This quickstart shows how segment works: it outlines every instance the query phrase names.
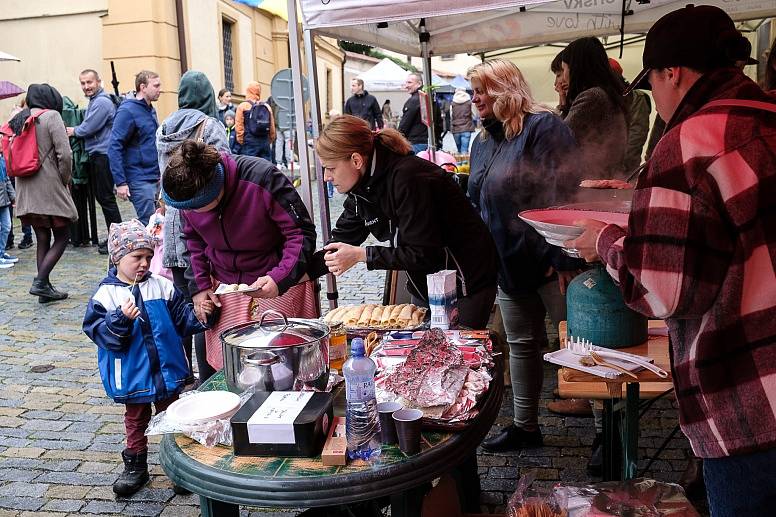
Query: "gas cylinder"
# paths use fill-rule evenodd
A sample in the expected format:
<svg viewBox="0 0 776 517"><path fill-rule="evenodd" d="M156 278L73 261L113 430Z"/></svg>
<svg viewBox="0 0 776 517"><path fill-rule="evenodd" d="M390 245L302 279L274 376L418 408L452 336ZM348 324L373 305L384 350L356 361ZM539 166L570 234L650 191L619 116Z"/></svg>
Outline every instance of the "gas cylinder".
<svg viewBox="0 0 776 517"><path fill-rule="evenodd" d="M566 296L567 304L567 329L570 336L587 339L595 345L607 348L623 348L644 343L648 337L648 319L626 306L621 291L600 263L576 277L569 283Z"/></svg>

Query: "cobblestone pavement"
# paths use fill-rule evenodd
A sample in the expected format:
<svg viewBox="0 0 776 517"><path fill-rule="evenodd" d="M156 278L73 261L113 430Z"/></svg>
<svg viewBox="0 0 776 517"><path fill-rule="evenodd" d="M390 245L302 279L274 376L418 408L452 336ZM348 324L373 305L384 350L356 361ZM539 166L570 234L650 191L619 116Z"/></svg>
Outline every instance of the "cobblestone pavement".
<svg viewBox="0 0 776 517"><path fill-rule="evenodd" d="M27 293L34 274L35 248L11 252L21 258L15 268L0 271L0 517L36 515L137 515L192 516L200 514L196 496L176 496L158 463L158 438L150 444L151 483L129 499L115 499L111 486L122 469L119 455L124 443L123 407L106 398L97 372L95 347L81 331L81 321L89 296L105 272L106 257L98 255L95 248L69 248L50 278L55 285L70 293L68 300L43 306ZM588 479L584 469L593 435L592 420L552 416L544 408L554 388L554 369L546 367L541 418L546 446L516 454L479 454L483 491L483 510L501 511L519 476L530 469L536 470L541 483L550 484L557 481L582 481ZM678 421L672 401L659 401L642 420L641 457L650 456ZM342 277L339 287L343 303L378 300L382 291L382 273L358 268ZM661 480L675 481L684 467L688 443L677 436L647 474ZM246 509L244 515L296 515L293 511ZM498 424L510 422L511 399L505 399ZM333 212L338 213L341 197L335 195ZM125 216L133 212L127 203L120 204ZM17 242L21 235L16 227Z"/></svg>

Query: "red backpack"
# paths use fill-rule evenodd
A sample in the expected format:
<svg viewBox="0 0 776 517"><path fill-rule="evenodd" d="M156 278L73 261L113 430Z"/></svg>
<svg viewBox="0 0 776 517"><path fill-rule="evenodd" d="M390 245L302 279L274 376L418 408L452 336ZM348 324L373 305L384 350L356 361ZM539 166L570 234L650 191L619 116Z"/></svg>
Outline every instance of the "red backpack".
<svg viewBox="0 0 776 517"><path fill-rule="evenodd" d="M6 163L8 175L12 177L25 177L36 173L40 168L42 163L39 157L35 127L36 119L48 110L42 110L36 114L30 115L24 123L22 130L17 136L7 123L0 127L0 134L2 138L2 150Z"/></svg>

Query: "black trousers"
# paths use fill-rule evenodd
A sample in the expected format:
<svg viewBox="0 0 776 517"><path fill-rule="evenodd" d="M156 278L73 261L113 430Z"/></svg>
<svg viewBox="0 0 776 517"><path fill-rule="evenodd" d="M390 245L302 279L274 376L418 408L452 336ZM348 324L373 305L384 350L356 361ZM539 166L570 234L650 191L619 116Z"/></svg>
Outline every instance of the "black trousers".
<svg viewBox="0 0 776 517"><path fill-rule="evenodd" d="M100 204L105 220L106 226L109 230L111 223L120 223L122 219L116 200L114 189L114 180L111 172L107 155L99 153L90 153L89 158L89 180L93 186L96 200Z"/></svg>

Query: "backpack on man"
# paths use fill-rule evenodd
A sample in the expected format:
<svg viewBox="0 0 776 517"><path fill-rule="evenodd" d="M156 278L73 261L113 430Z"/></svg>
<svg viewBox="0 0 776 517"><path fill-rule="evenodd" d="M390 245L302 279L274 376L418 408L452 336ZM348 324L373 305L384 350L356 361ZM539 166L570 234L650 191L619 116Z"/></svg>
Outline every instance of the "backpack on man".
<svg viewBox="0 0 776 517"><path fill-rule="evenodd" d="M252 105L245 118L245 129L247 133L257 137L265 137L269 135L272 122L271 109L264 101L251 102Z"/></svg>
<svg viewBox="0 0 776 517"><path fill-rule="evenodd" d="M0 134L2 138L2 149L6 162L7 173L11 177L22 177L31 176L39 170L43 162L39 157L35 126L38 118L48 110L44 110L29 116L25 121L20 133L16 135L8 123L0 127Z"/></svg>

